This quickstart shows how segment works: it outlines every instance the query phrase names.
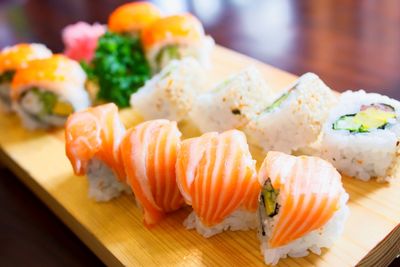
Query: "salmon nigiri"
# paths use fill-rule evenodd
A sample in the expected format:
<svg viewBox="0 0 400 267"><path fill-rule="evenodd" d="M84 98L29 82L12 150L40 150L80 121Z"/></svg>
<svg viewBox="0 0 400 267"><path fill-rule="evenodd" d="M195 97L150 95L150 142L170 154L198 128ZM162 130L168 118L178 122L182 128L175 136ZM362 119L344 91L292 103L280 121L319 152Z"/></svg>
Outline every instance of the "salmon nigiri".
<svg viewBox="0 0 400 267"><path fill-rule="evenodd" d="M128 187L124 184L125 180L125 174L118 148L124 133L125 129L118 115L118 109L115 104L111 103L87 109L83 111L72 114L68 119L65 129L66 149L67 156L71 163L76 175L87 175L89 182L89 196L99 201L107 201L115 197L119 196L121 192L125 191L129 192Z"/></svg>
<svg viewBox="0 0 400 267"><path fill-rule="evenodd" d="M181 59L185 57L193 57L195 58L204 65L208 65L209 61L209 54L214 44L213 38L205 35L204 29L200 21L194 16L188 13L165 17L156 21L147 27L142 31L141 38L144 49L149 62L154 72L158 72L159 71L168 64L168 62L174 59Z"/></svg>
<svg viewBox="0 0 400 267"><path fill-rule="evenodd" d="M183 140L178 156L176 168L178 185L186 202L192 206L194 211L185 221L185 225L190 229L194 228L206 238L228 229L235 230L245 230L256 227L256 213L260 188L256 174L255 163L250 154L245 135L241 131L231 130L219 134L215 132L207 133L199 137Z"/></svg>
<svg viewBox="0 0 400 267"><path fill-rule="evenodd" d="M120 149L128 181L136 197L137 202L142 206L144 214L144 222L146 226L151 226L157 223L164 217L166 213L174 211L180 208L184 203L183 199L176 184L175 165L180 142L181 133L177 127L177 123L161 119L142 123L127 131L121 144Z"/></svg>
<svg viewBox="0 0 400 267"><path fill-rule="evenodd" d="M0 108L7 112L11 112L11 96L10 98L11 83L16 71L21 68L26 67L28 62L35 59L39 59L51 57L52 53L45 45L32 43L33 44L22 43L10 47L6 47L0 51Z"/></svg>
<svg viewBox="0 0 400 267"><path fill-rule="evenodd" d="M110 31L118 33L127 33L135 35L139 33L143 28L149 25L155 21L161 18L161 12L156 6L151 3L147 2L130 2L132 3L127 3L120 6L113 11L109 17L108 22L108 27Z"/></svg>
<svg viewBox="0 0 400 267"><path fill-rule="evenodd" d="M308 250L320 255L320 247L330 247L334 240L341 234L348 211L346 204L348 196L343 187L340 174L331 164L319 158L304 156L297 157L278 152L269 152L266 157L258 173L259 180L263 187L260 197L260 204L259 209L261 230L260 230L262 242L261 249L267 264L275 264L287 255L295 257L301 257L308 255Z"/></svg>

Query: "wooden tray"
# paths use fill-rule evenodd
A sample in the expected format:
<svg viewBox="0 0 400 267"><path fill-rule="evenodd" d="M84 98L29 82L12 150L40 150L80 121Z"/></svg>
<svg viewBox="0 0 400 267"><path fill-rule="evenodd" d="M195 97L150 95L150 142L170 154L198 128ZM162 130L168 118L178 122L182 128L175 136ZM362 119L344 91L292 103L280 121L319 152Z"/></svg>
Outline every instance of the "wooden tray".
<svg viewBox="0 0 400 267"><path fill-rule="evenodd" d="M0 120L0 155L4 164L10 167L23 182L88 245L105 264L115 266L123 265L146 266L186 266L190 265L201 266L264 266L255 231L245 232L226 232L206 240L194 231L186 231L181 223L189 213L189 209L184 209L172 214L160 224L148 231L143 225L141 213L135 204L133 197L125 195L108 203L97 203L87 198L87 180L83 177L75 177L64 152L63 130L48 132L28 132L21 127L17 117L1 115ZM357 264L379 266L388 265L400 252L400 178L389 184L380 184L374 181L366 183L354 179L344 178L344 185L350 196L349 203L351 214L345 226L345 233L331 249L323 251L321 256L311 254L307 257L296 259L290 258L280 261L280 266L353 266ZM214 67L210 79L210 83L223 79L227 75L251 64L255 65L261 70L272 87L278 90L292 82L297 77L221 47L216 47L214 54ZM132 125L140 121L131 110L123 110L121 115L127 125ZM185 129L186 134L191 130Z"/></svg>

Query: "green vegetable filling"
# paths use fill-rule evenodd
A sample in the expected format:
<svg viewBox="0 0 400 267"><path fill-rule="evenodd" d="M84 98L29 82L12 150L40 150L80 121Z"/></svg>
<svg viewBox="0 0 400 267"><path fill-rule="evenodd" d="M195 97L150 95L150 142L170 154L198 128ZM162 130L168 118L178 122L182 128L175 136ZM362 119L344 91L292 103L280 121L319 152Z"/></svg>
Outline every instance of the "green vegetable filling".
<svg viewBox="0 0 400 267"><path fill-rule="evenodd" d="M158 52L158 53L156 57L156 62L158 67L161 68L161 65L164 59L167 58L168 60L175 59L180 59L181 56L179 52L179 46L175 45L168 45L164 47Z"/></svg>
<svg viewBox="0 0 400 267"><path fill-rule="evenodd" d="M263 188L262 189L261 196L262 204L264 205L267 216L271 217L275 216L278 212L279 206L277 202L277 198L279 193L279 190L275 190L272 185L271 180L268 178L265 183Z"/></svg>
<svg viewBox="0 0 400 267"><path fill-rule="evenodd" d="M388 124L391 120L396 118L395 110L392 106L385 104L378 103L374 103L374 104L362 106L359 112L354 114L350 114L341 116L338 120L333 123L332 128L335 130L347 130L352 133L363 133L368 132L372 130L379 129L384 129Z"/></svg>
<svg viewBox="0 0 400 267"><path fill-rule="evenodd" d="M116 103L119 107L128 107L129 103L130 95L138 90L150 77L150 68L145 58L143 50L139 38L126 35L122 35L115 33L107 32L99 39L94 58L90 64L81 63L89 78L94 81L99 85L99 90L97 98Z"/></svg>
<svg viewBox="0 0 400 267"><path fill-rule="evenodd" d="M12 80L15 73L15 71L5 71L4 73L0 74L0 81L1 85L3 83L10 83Z"/></svg>
<svg viewBox="0 0 400 267"><path fill-rule="evenodd" d="M265 110L265 112L270 112L278 108L289 96L291 92L295 90L296 87L293 87L283 94L268 107Z"/></svg>

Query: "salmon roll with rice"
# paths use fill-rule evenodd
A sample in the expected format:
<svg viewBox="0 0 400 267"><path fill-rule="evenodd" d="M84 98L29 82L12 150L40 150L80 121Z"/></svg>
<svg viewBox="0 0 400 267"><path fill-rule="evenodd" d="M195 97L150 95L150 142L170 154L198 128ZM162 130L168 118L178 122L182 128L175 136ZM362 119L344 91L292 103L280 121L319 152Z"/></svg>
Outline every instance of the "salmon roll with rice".
<svg viewBox="0 0 400 267"><path fill-rule="evenodd" d="M101 202L108 201L119 196L122 192L131 193L130 188L126 184L126 177L121 157L119 153L119 145L122 139L125 129L119 117L117 106L112 103L94 107L72 114L68 119L65 129L66 153L76 175L87 175L89 186L89 197Z"/></svg>
<svg viewBox="0 0 400 267"><path fill-rule="evenodd" d="M127 131L120 146L120 151L128 181L136 197L137 204L143 209L144 217L144 222L147 227L153 226L165 217L166 213L174 211L180 208L185 204L177 186L176 179L175 168L177 153L179 149L181 133L177 127L177 123L166 120L154 120L142 123Z"/></svg>
<svg viewBox="0 0 400 267"><path fill-rule="evenodd" d="M255 163L250 154L245 135L237 130L231 130L219 134L215 132L207 133L199 137L184 140L179 151L176 167L178 185L187 204L192 205L193 211L183 224L189 229L195 229L206 238L227 230L235 231L252 229L257 227L257 214L258 196L260 192L260 186L257 179Z"/></svg>
<svg viewBox="0 0 400 267"><path fill-rule="evenodd" d="M154 73L158 72L168 64L172 59L181 59L188 56L196 58L203 66L208 67L210 63L210 53L214 45L214 41L210 36L206 36L202 24L198 19L189 13L177 15L169 16L156 21L152 24L144 29L141 36L142 43L149 63Z"/></svg>
<svg viewBox="0 0 400 267"><path fill-rule="evenodd" d="M312 73L307 73L302 76L282 94L274 98L275 100L267 106L265 106L258 116L251 118L249 122L244 128L250 144L255 146L266 152L273 150L289 153L309 146L317 140L323 125L328 116L329 111L337 101L337 98L331 90L318 76Z"/></svg>
<svg viewBox="0 0 400 267"><path fill-rule="evenodd" d="M50 57L52 53L45 45L41 44L32 43L32 44L25 43L21 43L13 46L9 46L4 48L0 51L0 110L7 112L12 112L11 89L11 83L16 71L20 68L26 67L28 62L35 59L41 59Z"/></svg>
<svg viewBox="0 0 400 267"><path fill-rule="evenodd" d="M181 60L172 60L160 73L156 75L150 80L137 92L131 95L130 101L130 105L140 113L145 120L158 119L165 119L177 121L181 121L187 117L192 108L194 100L197 96L204 88L205 72L202 66L194 58L185 58Z"/></svg>
<svg viewBox="0 0 400 267"><path fill-rule="evenodd" d="M271 103L274 95L266 83L261 74L255 67L251 66L232 76L220 83L212 90L199 95L193 105L190 117L193 122L201 132L218 131L220 132L232 129L242 129L252 118L256 116L267 106Z"/></svg>
<svg viewBox="0 0 400 267"><path fill-rule="evenodd" d="M362 90L358 91L350 91L344 92L341 96L338 104L331 111L328 119L325 123L323 128L319 155L330 162L340 171L344 174L366 181L373 177L378 178L378 181L387 181L395 175L395 168L399 153L400 121L400 102L389 97L374 93L369 93Z"/></svg>
<svg viewBox="0 0 400 267"><path fill-rule="evenodd" d="M161 12L156 6L149 2L139 1L141 2L133 2L124 4L115 9L110 15L108 21L108 29L112 32L125 34L129 34L132 36L139 36L141 31L146 27L161 18Z"/></svg>
<svg viewBox="0 0 400 267"><path fill-rule="evenodd" d="M86 75L79 63L64 56L60 55L54 55L49 58L30 61L27 67L18 70L15 74L12 83L11 97L13 102L13 107L21 118L24 125L27 129L48 128L63 126L68 116L74 112L87 108L90 104L89 96L85 88Z"/></svg>
<svg viewBox="0 0 400 267"><path fill-rule="evenodd" d="M328 162L316 157L301 156L297 157L278 152L271 151L267 155L259 171L258 176L262 189L259 200L259 208L261 249L266 264L277 264L280 258L293 257L303 257L308 255L309 251L321 255L321 248L330 248L336 239L342 234L345 221L348 216L349 210L346 203L349 198L343 187L340 175L334 167Z"/></svg>

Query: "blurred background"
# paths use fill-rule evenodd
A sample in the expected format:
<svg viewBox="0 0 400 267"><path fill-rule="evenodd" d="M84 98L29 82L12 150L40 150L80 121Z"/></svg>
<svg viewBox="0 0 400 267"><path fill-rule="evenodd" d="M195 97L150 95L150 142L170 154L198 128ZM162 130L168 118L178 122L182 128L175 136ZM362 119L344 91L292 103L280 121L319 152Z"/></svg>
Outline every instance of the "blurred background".
<svg viewBox="0 0 400 267"><path fill-rule="evenodd" d="M187 11L194 13L203 23L207 32L213 36L218 44L225 46L277 67L299 75L308 71L315 72L334 89L339 91L362 88L368 91L378 91L393 97L400 98L400 76L397 72L400 68L400 1L396 0L375 1L371 0L307 0L158 0L152 1L167 13ZM43 42L55 51L62 51L61 31L64 26L79 21L106 23L108 15L113 9L126 1L116 0L0 0L0 47L24 41Z"/></svg>
<svg viewBox="0 0 400 267"><path fill-rule="evenodd" d="M152 1L168 14L186 11L195 14L203 23L207 33L211 35L218 44L232 49L274 66L298 75L310 71L317 73L332 88L339 91L362 88L371 92L378 92L400 99L400 0L394 0L307 0L158 0ZM30 262L38 266L78 266L101 265L100 261L27 189L8 170L0 170L0 242L4 245L0 249L0 256L3 264L11 266L23 266ZM106 23L108 16L113 9L127 1L115 0L0 0L0 48L20 42L40 42L45 44L55 52L62 52L61 30L67 25L79 21Z"/></svg>

